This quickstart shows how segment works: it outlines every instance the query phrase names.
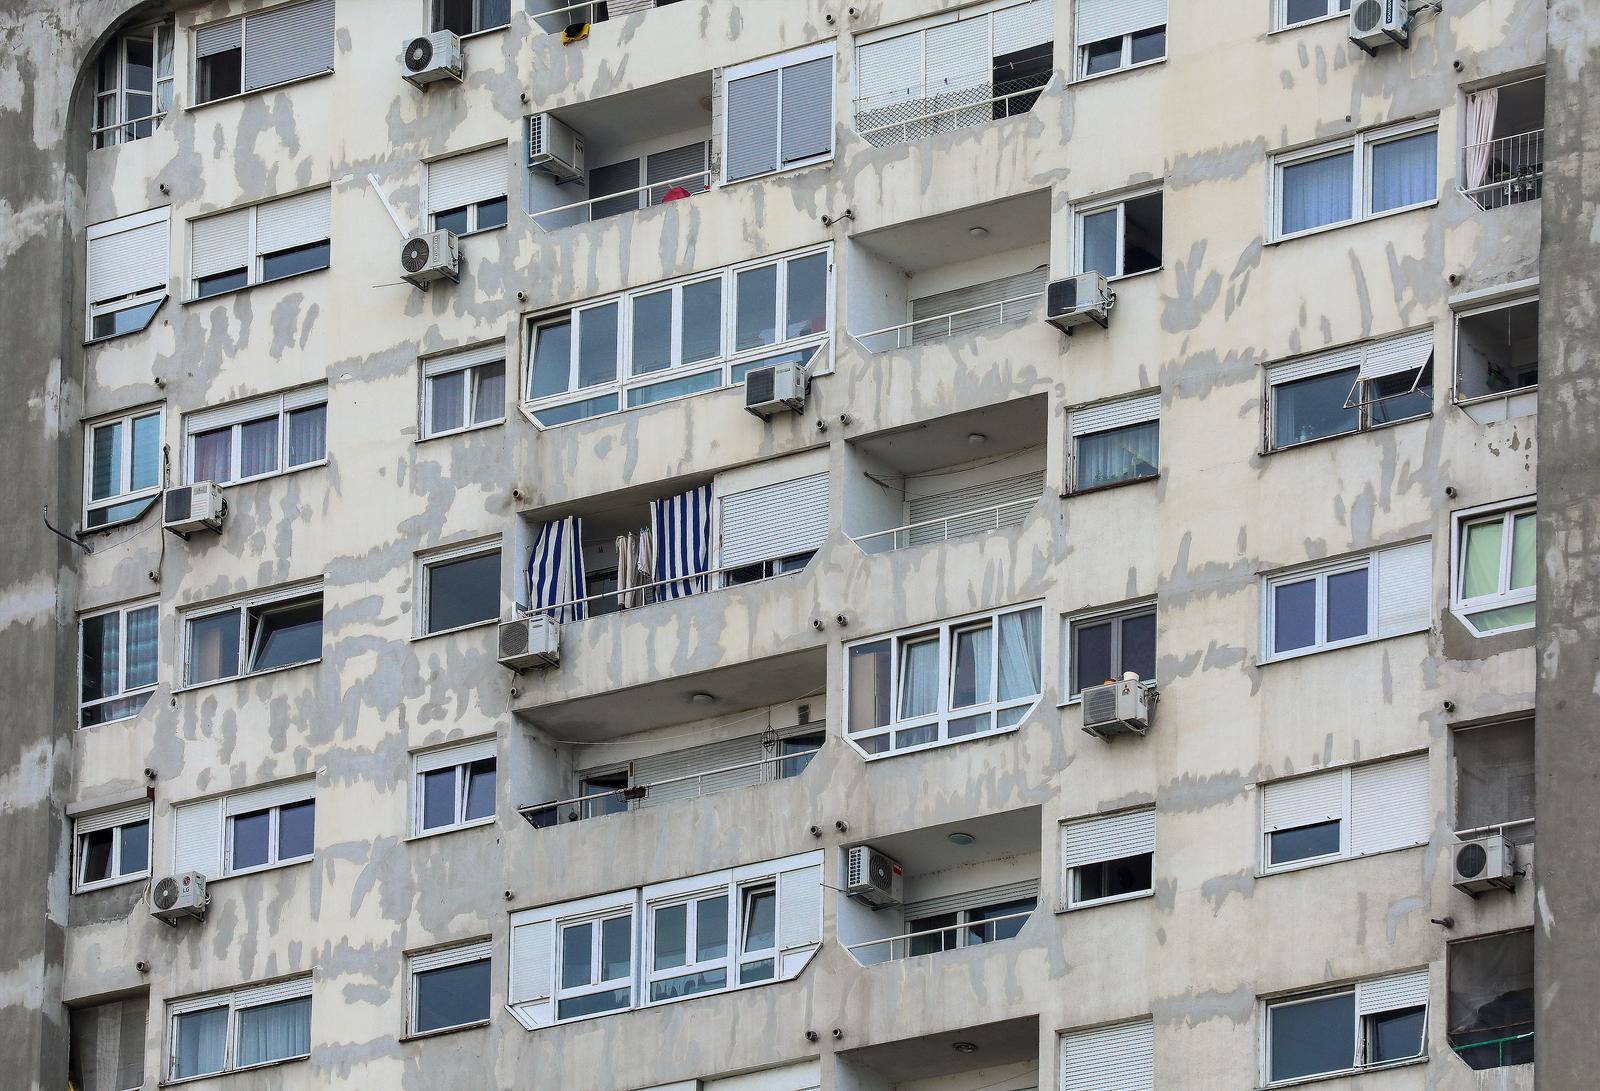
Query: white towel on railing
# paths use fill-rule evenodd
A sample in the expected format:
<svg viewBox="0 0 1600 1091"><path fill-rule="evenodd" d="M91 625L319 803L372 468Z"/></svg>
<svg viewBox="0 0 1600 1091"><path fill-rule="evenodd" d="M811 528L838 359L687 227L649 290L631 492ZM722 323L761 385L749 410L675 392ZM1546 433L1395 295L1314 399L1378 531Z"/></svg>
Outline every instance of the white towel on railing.
<svg viewBox="0 0 1600 1091"><path fill-rule="evenodd" d="M1466 121L1468 145L1466 158L1467 184L1469 189L1476 189L1486 183L1491 152L1490 143L1493 137L1497 113L1499 90L1495 88L1488 88L1468 95L1466 106Z"/></svg>

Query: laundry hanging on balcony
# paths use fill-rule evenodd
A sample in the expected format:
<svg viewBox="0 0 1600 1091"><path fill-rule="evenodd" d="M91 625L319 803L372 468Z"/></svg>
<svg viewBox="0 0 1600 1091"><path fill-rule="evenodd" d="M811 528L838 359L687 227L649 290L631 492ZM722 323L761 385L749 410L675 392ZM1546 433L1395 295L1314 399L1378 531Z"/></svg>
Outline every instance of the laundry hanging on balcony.
<svg viewBox="0 0 1600 1091"><path fill-rule="evenodd" d="M652 534L647 527L636 531L623 533L615 538L617 558L617 604L620 609L629 609L644 605L651 600L649 585L654 582L654 550Z"/></svg>
<svg viewBox="0 0 1600 1091"><path fill-rule="evenodd" d="M582 526L580 517L569 516L540 524L531 552L527 570L530 612L544 612L558 623L587 618L587 585L582 556Z"/></svg>
<svg viewBox="0 0 1600 1091"><path fill-rule="evenodd" d="M707 590L711 551L711 514L712 486L708 484L679 495L651 501L651 534L655 549L655 579L661 582L656 595L658 600L680 598Z"/></svg>

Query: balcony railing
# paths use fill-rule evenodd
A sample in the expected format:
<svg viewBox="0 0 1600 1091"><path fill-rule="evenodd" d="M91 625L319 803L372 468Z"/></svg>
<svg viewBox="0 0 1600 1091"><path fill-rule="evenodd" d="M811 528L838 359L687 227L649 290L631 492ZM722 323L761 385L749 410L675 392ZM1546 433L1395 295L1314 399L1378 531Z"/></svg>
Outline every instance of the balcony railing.
<svg viewBox="0 0 1600 1091"><path fill-rule="evenodd" d="M847 951L864 967L922 955L938 953L960 945L977 945L996 942L1000 925L1016 922L1019 926L1032 915L1032 909L983 920L908 933L896 936L846 945ZM961 933L966 933L965 941L961 939Z"/></svg>
<svg viewBox="0 0 1600 1091"><path fill-rule="evenodd" d="M722 791L799 776L821 748L768 757L700 772L554 802L519 807L518 812L536 829L546 829L558 825L636 809L649 805L652 792L662 802L696 798ZM806 724L807 730L821 730L823 724Z"/></svg>
<svg viewBox="0 0 1600 1091"><path fill-rule="evenodd" d="M1026 317L1032 313L1043 292L1035 292L960 309L946 314L919 319L857 335L855 339L870 353L877 354L912 345L951 337L956 333L979 329Z"/></svg>
<svg viewBox="0 0 1600 1091"><path fill-rule="evenodd" d="M1039 497L1033 496L932 520L928 520L850 538L866 554L877 554L911 546L946 541L954 538L990 532L1020 523L1028 510L1038 502Z"/></svg>
<svg viewBox="0 0 1600 1091"><path fill-rule="evenodd" d="M855 129L874 147L920 140L938 133L954 131L988 121L1029 112L1051 77L1047 71L997 83L986 81L964 88L944 90L918 99L907 99L892 95L868 96L854 100Z"/></svg>
<svg viewBox="0 0 1600 1091"><path fill-rule="evenodd" d="M1542 194L1544 129L1537 129L1488 141L1466 145L1463 149L1461 192L1485 211L1538 199Z"/></svg>
<svg viewBox="0 0 1600 1091"><path fill-rule="evenodd" d="M545 224L546 219L554 219L563 214L570 214L575 222L590 222L646 207L638 204L637 198L644 193L648 207L690 197L713 188L711 171L707 170L671 179L534 212L530 214L533 221L541 230L548 231L571 225L567 223ZM631 197L636 198L633 205L595 215L595 206L611 202L625 201Z"/></svg>
<svg viewBox="0 0 1600 1091"><path fill-rule="evenodd" d="M777 570L770 562L759 562L763 571L759 576L747 575L757 564L709 569L703 573L654 581L535 607L518 604L517 615L524 617L537 613L547 614L559 621L578 620L698 595L723 588L761 583L803 571L805 567ZM741 578L730 583L722 578L729 573L741 573ZM531 599L531 589L524 578L523 591ZM575 618L574 614L580 607L584 617Z"/></svg>

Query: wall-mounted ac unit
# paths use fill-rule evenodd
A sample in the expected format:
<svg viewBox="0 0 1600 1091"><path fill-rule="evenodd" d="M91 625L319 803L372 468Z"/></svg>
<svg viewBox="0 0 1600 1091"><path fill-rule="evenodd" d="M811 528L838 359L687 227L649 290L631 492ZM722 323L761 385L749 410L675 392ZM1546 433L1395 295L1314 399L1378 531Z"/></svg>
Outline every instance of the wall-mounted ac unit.
<svg viewBox="0 0 1600 1091"><path fill-rule="evenodd" d="M1083 688L1081 695L1083 731L1104 740L1122 734L1145 735L1149 729L1153 708L1157 698L1155 685L1142 682L1135 672L1127 672L1121 680Z"/></svg>
<svg viewBox="0 0 1600 1091"><path fill-rule="evenodd" d="M537 613L500 623L498 633L498 661L515 672L523 669L559 666L559 624L545 614Z"/></svg>
<svg viewBox="0 0 1600 1091"><path fill-rule="evenodd" d="M1497 832L1464 840L1454 849L1452 884L1457 888L1475 897L1480 893L1496 889L1511 890L1515 884L1515 866L1514 849L1507 841L1503 833Z"/></svg>
<svg viewBox="0 0 1600 1091"><path fill-rule="evenodd" d="M184 538L193 533L205 530L216 532L220 530L226 515L227 506L220 487L213 482L197 482L190 485L173 487L166 490L163 499L163 524L166 529Z"/></svg>
<svg viewBox="0 0 1600 1091"><path fill-rule="evenodd" d="M459 37L448 29L409 39L403 48L403 78L420 89L425 89L429 83L445 80L463 81L464 63Z"/></svg>
<svg viewBox="0 0 1600 1091"><path fill-rule="evenodd" d="M1049 282L1046 294L1046 320L1064 332L1069 333L1073 327L1093 322L1104 328L1108 325L1110 312L1115 302L1115 294L1109 290L1105 276L1097 271L1090 271L1062 280Z"/></svg>
<svg viewBox="0 0 1600 1091"><path fill-rule="evenodd" d="M808 379L805 365L790 361L762 367L751 368L745 375L745 409L766 421L782 411L800 412L804 408L807 392Z"/></svg>
<svg viewBox="0 0 1600 1091"><path fill-rule="evenodd" d="M449 230L436 230L412 236L404 242L401 255L402 278L423 291L427 291L436 280L459 281L460 248L457 236Z"/></svg>
<svg viewBox="0 0 1600 1091"><path fill-rule="evenodd" d="M903 871L899 864L884 854L868 846L856 846L847 850L845 893L848 897L877 909L901 904L903 900Z"/></svg>
<svg viewBox="0 0 1600 1091"><path fill-rule="evenodd" d="M1407 45L1409 23L1408 0L1356 0L1349 13L1349 39L1366 52L1372 55L1378 48L1391 44Z"/></svg>
<svg viewBox="0 0 1600 1091"><path fill-rule="evenodd" d="M586 175L584 138L566 124L546 113L539 113L528 117L528 166L552 175L558 182L575 180Z"/></svg>
<svg viewBox="0 0 1600 1091"><path fill-rule="evenodd" d="M191 871L163 877L152 883L149 892L149 908L153 916L173 926L185 916L203 920L208 903L205 875Z"/></svg>

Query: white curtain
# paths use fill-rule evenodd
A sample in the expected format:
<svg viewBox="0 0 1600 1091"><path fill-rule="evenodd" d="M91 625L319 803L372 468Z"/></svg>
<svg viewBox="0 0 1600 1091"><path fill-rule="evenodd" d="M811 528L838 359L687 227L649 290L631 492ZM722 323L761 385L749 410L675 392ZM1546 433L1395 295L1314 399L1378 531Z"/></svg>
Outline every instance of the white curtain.
<svg viewBox="0 0 1600 1091"><path fill-rule="evenodd" d="M465 412L465 385L468 373L463 370L433 376L428 379L430 387L430 431L436 433L457 429L463 427Z"/></svg>
<svg viewBox="0 0 1600 1091"><path fill-rule="evenodd" d="M1005 701L1036 695L1041 691L1042 654L1041 649L1041 625L1042 613L1039 608L1005 615L1000 619L999 668L999 685L998 700Z"/></svg>
<svg viewBox="0 0 1600 1091"><path fill-rule="evenodd" d="M238 1037L235 1066L240 1067L304 1055L310 1052L309 1038L311 1001L308 996L282 1002L243 1009L238 1012Z"/></svg>
<svg viewBox="0 0 1600 1091"><path fill-rule="evenodd" d="M988 627L955 633L956 652L953 667L952 708L962 708L989 702L992 693L991 674L993 629Z"/></svg>
<svg viewBox="0 0 1600 1091"><path fill-rule="evenodd" d="M1082 436L1077 440L1074 458L1074 483L1076 488L1082 489L1155 475L1158 459L1158 426L1155 421L1106 432Z"/></svg>
<svg viewBox="0 0 1600 1091"><path fill-rule="evenodd" d="M297 409L288 415L288 466L298 466L320 461L325 458L326 404Z"/></svg>
<svg viewBox="0 0 1600 1091"><path fill-rule="evenodd" d="M898 718L902 720L933 714L938 709L939 640L932 639L902 646L901 702Z"/></svg>
<svg viewBox="0 0 1600 1091"><path fill-rule="evenodd" d="M225 1065L228 1016L228 1008L222 1007L180 1015L177 1020L177 1046L173 1077L182 1078L220 1071Z"/></svg>
<svg viewBox="0 0 1600 1091"><path fill-rule="evenodd" d="M1346 220L1352 216L1353 153L1347 152L1286 167L1282 170L1281 233L1288 234Z"/></svg>
<svg viewBox="0 0 1600 1091"><path fill-rule="evenodd" d="M1489 143L1493 137L1497 114L1499 92L1498 88L1490 88L1468 95L1466 107L1466 165L1468 187L1474 189L1486 184L1491 150Z"/></svg>
<svg viewBox="0 0 1600 1091"><path fill-rule="evenodd" d="M240 427L240 462L241 476L246 478L276 471L279 467L278 449L279 433L279 419L275 416L264 420L247 422Z"/></svg>

